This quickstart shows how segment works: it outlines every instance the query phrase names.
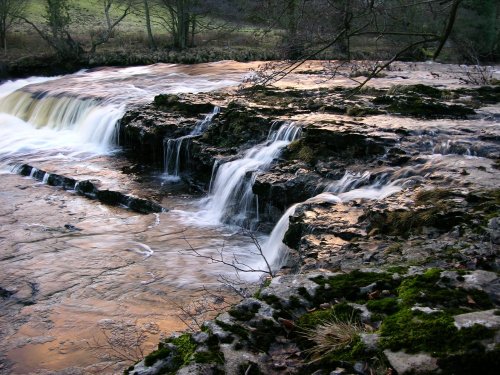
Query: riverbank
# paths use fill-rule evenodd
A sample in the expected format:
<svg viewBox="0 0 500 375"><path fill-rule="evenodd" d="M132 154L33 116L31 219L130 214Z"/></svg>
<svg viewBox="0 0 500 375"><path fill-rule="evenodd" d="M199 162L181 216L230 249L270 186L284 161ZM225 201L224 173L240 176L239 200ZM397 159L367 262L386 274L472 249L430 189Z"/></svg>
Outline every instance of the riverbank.
<svg viewBox="0 0 500 375"><path fill-rule="evenodd" d="M232 60L242 62L271 60L280 58L279 52L255 47L202 47L190 48L180 51L173 49L166 49L159 51L151 51L142 49L130 50L104 51L91 54L86 52L76 59L63 59L51 54L44 54L13 58L6 60L0 61L0 82L4 80L22 78L32 76L51 76L74 73L79 70L103 67L122 67L146 65L160 63L185 64L195 64L213 62L224 60Z"/></svg>

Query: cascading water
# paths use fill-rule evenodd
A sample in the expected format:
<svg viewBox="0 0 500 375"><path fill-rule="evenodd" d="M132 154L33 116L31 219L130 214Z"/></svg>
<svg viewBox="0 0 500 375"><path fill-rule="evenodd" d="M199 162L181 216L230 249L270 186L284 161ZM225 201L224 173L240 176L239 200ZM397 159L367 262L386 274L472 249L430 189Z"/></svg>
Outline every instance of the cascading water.
<svg viewBox="0 0 500 375"><path fill-rule="evenodd" d="M295 212L298 206L302 204L326 202L334 203L347 202L354 199L366 199L377 200L382 199L401 190L401 181L399 178L391 181L387 174L383 174L372 183L368 185L371 175L369 172L359 173L352 173L347 171L341 179L327 186L325 191L303 202L292 205L282 216L275 226L269 237L262 247L264 256L271 266L273 270L279 270L286 262L288 253L288 249L282 241L289 226L289 219ZM255 268L263 266L259 263Z"/></svg>
<svg viewBox="0 0 500 375"><path fill-rule="evenodd" d="M242 72L225 74L224 78L208 74L186 74L181 66L160 64L150 66L127 68L109 68L92 71L84 71L68 76L48 78L37 77L0 84L0 160L9 160L12 156L23 157L33 152L47 151L54 155L103 154L113 149L116 139L117 123L124 113L127 106L152 101L155 95L162 93L205 92L236 84L242 77ZM203 131L206 122L202 121L193 129L194 133Z"/></svg>
<svg viewBox="0 0 500 375"><path fill-rule="evenodd" d="M220 112L220 108L216 106L212 112L204 117L205 118L197 123L189 134L175 139L168 139L164 141L164 156L165 176L167 180L174 181L180 180L180 172L182 160L181 160L184 156L185 161L189 163L189 141L190 139L200 135L205 132L212 122L214 117Z"/></svg>
<svg viewBox="0 0 500 375"><path fill-rule="evenodd" d="M156 94L211 91L239 83L247 71L247 66L227 62L192 66L159 65L130 68L105 68L51 79L37 78L0 84L0 233L2 252L0 267L0 285L18 294L0 308L0 318L10 330L0 333L0 369L13 374L72 372L84 373L96 362L85 344L102 333L99 327L103 320L155 322L167 332L183 328L175 318L171 305L159 297L175 298L179 304L187 304L199 295L195 289L216 287L219 274L233 275L232 267L215 264L208 268L206 259L181 255L187 242L171 234L182 232L192 246L204 254L215 254L223 238L225 251L242 260L252 261L253 242L224 226L191 226L172 210L155 216L141 215L117 207L105 206L68 191L50 188L57 175L75 181L92 181L112 200L116 197L108 192L118 191L146 197L157 193L159 185L157 179L139 182L122 172L129 162L119 154L106 156L114 147L116 123L126 108L151 102ZM163 205L192 211L199 209L198 202L185 195L180 197L170 192L163 197ZM36 181L11 173L25 164L33 165L30 174ZM213 116L198 123L190 135L195 136L204 132ZM119 365L109 367L95 370L103 374L122 373ZM152 335L145 344L149 351L158 339ZM51 327L40 323L40 310ZM35 306L25 310L24 303Z"/></svg>
<svg viewBox="0 0 500 375"><path fill-rule="evenodd" d="M258 211L256 198L252 191L252 187L258 172L267 170L274 159L278 157L282 149L300 136L302 130L301 126L294 123L284 123L276 132L272 127L266 142L253 147L245 153L243 157L223 164L219 166L211 183L211 192L205 205L206 214L209 221L213 223L227 222L236 225L253 229L258 220Z"/></svg>

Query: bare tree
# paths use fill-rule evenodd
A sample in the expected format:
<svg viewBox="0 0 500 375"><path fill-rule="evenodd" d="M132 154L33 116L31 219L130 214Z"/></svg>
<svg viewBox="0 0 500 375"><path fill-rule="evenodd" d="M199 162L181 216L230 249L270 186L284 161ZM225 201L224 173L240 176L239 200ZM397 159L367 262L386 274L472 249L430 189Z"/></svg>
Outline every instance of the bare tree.
<svg viewBox="0 0 500 375"><path fill-rule="evenodd" d="M17 21L24 15L26 8L27 0L0 0L0 39L5 54L7 51L7 33L13 24Z"/></svg>
<svg viewBox="0 0 500 375"><path fill-rule="evenodd" d="M263 249L255 235L248 230L242 229L242 233L250 238L255 246L256 250L250 254L259 256L264 262L264 268L257 268L244 262L234 254L228 256L223 243L221 248L217 249L217 255L207 254L202 253L199 249L194 248L187 238L183 237L188 246L188 250L183 252L185 254L207 259L214 263L226 265L232 268L237 273L262 273L272 277L275 275L275 271L273 270L264 253Z"/></svg>
<svg viewBox="0 0 500 375"><path fill-rule="evenodd" d="M391 47L390 52L383 61L375 64L365 80L358 82L358 89L362 87L371 79L387 68L395 61L402 58L414 55L425 48L436 48L433 56L437 57L452 32L457 12L463 0L425 0L421 1L407 0L389 0L384 2L372 0L351 0L333 1L309 0L320 8L314 10L319 13L319 17L310 19L309 22L317 20L316 27L301 30L305 35L296 35L303 38L305 47L303 55L284 64L273 64L266 69L259 71L255 78L255 83L265 85L278 81L294 71L308 60L320 58L327 52L332 53L336 47L345 53L340 58L340 64L351 58L351 40L358 40L366 43L371 40L375 48L379 43L386 48ZM447 24L441 31L438 24L422 22L427 18L437 15ZM325 23L322 18L330 20L330 24ZM307 13L308 17L316 17L312 13ZM300 16L305 17L306 13L299 12Z"/></svg>
<svg viewBox="0 0 500 375"><path fill-rule="evenodd" d="M433 60L436 60L439 56L441 52L453 29L457 15L458 9L462 1L463 0L453 0L449 14L448 20L445 28L440 39L439 45L435 51L433 56Z"/></svg>
<svg viewBox="0 0 500 375"><path fill-rule="evenodd" d="M125 19L130 13L132 8L133 2L130 0L123 1L115 0L101 0L101 5L102 3L106 24L105 29L100 32L96 35L92 37L91 49L90 52L93 53L95 52L97 47L107 42L113 36L113 32L117 25ZM110 13L112 7L116 8L120 11L120 15L114 20L112 20ZM145 0L146 5L148 0Z"/></svg>

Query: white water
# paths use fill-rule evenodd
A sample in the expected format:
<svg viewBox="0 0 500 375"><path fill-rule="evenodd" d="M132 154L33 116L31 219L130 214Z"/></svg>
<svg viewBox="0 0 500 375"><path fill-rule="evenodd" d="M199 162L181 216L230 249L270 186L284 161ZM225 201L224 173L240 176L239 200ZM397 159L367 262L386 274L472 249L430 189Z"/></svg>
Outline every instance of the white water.
<svg viewBox="0 0 500 375"><path fill-rule="evenodd" d="M282 216L274 228L266 242L262 245L263 254L274 270L278 270L286 264L288 253L288 248L282 241L288 229L290 216L294 215L296 208L303 204L314 203L344 203L356 199L361 199L378 200L383 199L401 190L402 183L402 179L396 179L391 182L386 182L387 176L383 175L372 183L368 185L370 178L370 172L358 173L353 173L346 171L345 175L339 180L327 186L325 191L303 202L292 205Z"/></svg>
<svg viewBox="0 0 500 375"><path fill-rule="evenodd" d="M202 71L198 74L190 74L183 71L184 67L176 65L157 64L151 66L127 68L108 68L92 71L84 71L65 76L48 78L34 77L24 80L8 81L0 85L0 161L9 159L15 156L22 158L34 153L43 152L48 155L62 155L70 157L79 157L107 153L114 149L116 138L117 123L124 114L126 107L134 104L150 102L159 93L205 92L236 84L242 79L243 73L216 74ZM200 129L207 124L199 124Z"/></svg>
<svg viewBox="0 0 500 375"><path fill-rule="evenodd" d="M167 139L164 143L164 166L165 170L164 172L166 180L174 182L180 180L180 174L182 159L183 157L188 164L189 160L189 140L194 137L200 135L206 131L212 122L214 117L220 112L220 107L215 106L213 111L205 116L205 118L197 123L188 135L173 139Z"/></svg>
<svg viewBox="0 0 500 375"><path fill-rule="evenodd" d="M204 205L203 219L207 222L215 225L223 222L252 228L254 223L258 222L258 203L252 191L252 186L257 174L268 169L274 159L278 157L283 148L299 137L301 133L301 127L294 123L285 123L276 131L271 130L265 143L253 147L245 153L243 157L223 164L218 167L213 180L210 184L211 188L210 195Z"/></svg>

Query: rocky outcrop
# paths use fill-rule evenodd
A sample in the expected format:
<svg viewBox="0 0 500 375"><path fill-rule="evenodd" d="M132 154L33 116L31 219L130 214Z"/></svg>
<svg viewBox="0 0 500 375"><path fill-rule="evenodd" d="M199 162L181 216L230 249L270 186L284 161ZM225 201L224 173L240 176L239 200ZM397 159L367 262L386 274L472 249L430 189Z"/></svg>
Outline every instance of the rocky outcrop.
<svg viewBox="0 0 500 375"><path fill-rule="evenodd" d="M83 180L79 181L72 178L38 169L26 164L24 164L16 168L17 172L22 175L31 177L39 181L46 183L51 186L59 187L65 190L70 190L87 198L97 200L107 205L124 207L136 212L144 214L164 212L168 210L155 202L142 198L137 197L120 192L106 189L100 189L95 182L88 180Z"/></svg>
<svg viewBox="0 0 500 375"><path fill-rule="evenodd" d="M383 270L343 273L316 272L305 275L278 276L258 291L256 297L245 299L215 319L205 323L201 332L173 336L161 342L158 349L127 370L127 374L191 373L196 374L220 373L233 374L257 373L274 374L369 374L376 371L381 373L416 374L444 373L467 374L476 371L486 374L495 374L499 352L497 339L500 329L495 313L499 295L498 290L490 295L484 288L484 284L467 285L465 278L487 278L494 283L500 282L496 273L483 271L443 271L436 268L402 267Z"/></svg>
<svg viewBox="0 0 500 375"><path fill-rule="evenodd" d="M297 203L282 241L292 249L288 265L270 283L203 326L202 332L172 336L161 343L157 350L128 370L129 374L181 373L276 374L292 373L301 374L442 373L446 374L493 373L498 365L498 323L496 318L500 294L498 233L500 213L498 162L500 156L499 131L494 112L484 108L499 101L497 88L448 90L420 85L411 85L380 89L368 89L355 95L343 89L301 90L255 87L212 101L209 95L198 100L193 108L204 109L203 103L218 103L223 109L204 135L191 140L191 162L185 179L201 187L209 181L215 161L221 163L241 156L249 147L265 140L275 121L297 121L304 127L302 137L288 146L268 170L255 176L253 192L258 198L260 224L274 223L287 208ZM161 137L175 137L186 134L194 119L182 120L190 116L188 104L180 102L194 98L163 96L153 112L157 122L166 121ZM136 134L153 132L137 118L139 125Z"/></svg>

